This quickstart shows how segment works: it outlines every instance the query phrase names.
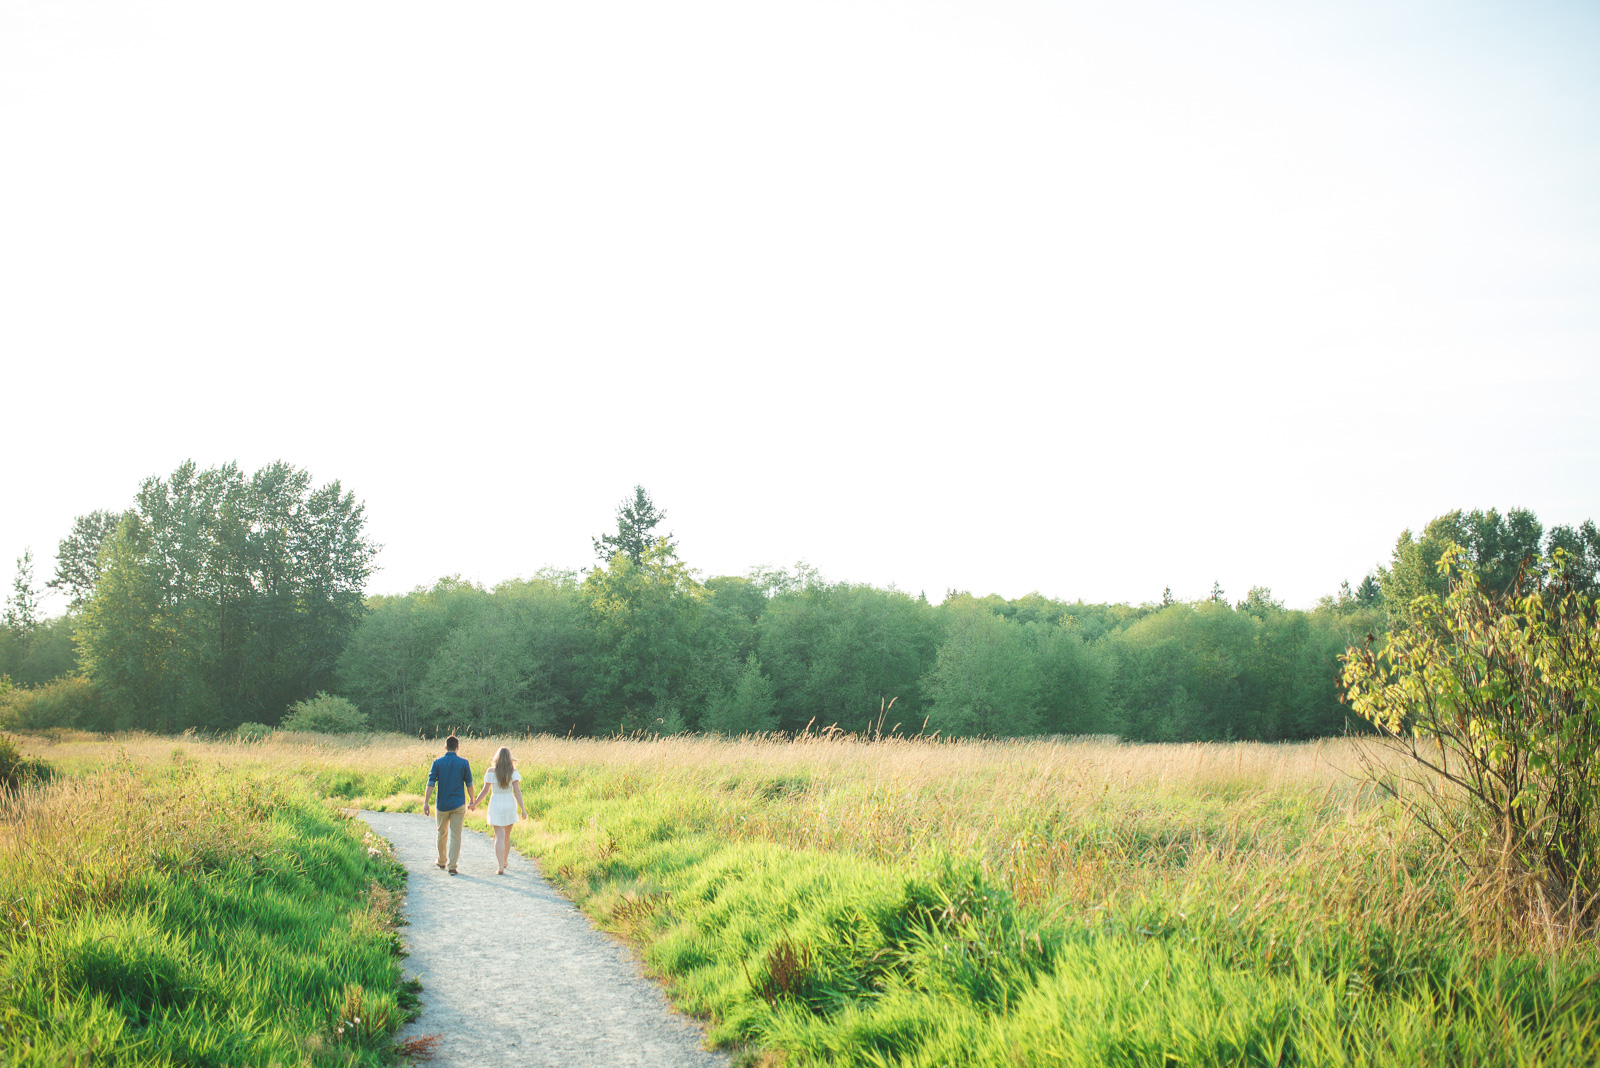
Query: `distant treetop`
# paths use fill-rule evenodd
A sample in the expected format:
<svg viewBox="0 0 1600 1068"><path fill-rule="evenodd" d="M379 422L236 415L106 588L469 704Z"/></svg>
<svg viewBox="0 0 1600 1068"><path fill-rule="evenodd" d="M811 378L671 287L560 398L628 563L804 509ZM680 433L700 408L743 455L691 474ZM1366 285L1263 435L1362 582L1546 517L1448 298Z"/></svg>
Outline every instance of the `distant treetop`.
<svg viewBox="0 0 1600 1068"><path fill-rule="evenodd" d="M666 518L666 513L656 507L647 490L641 485L635 485L633 500L624 499L618 506L616 511L617 529L615 533L604 534L593 539L594 549L601 562L605 563L618 553L624 553L636 565L641 564L646 551L653 546L658 537L664 537L668 549L674 551L676 547L671 533L662 536L652 534L653 529Z"/></svg>

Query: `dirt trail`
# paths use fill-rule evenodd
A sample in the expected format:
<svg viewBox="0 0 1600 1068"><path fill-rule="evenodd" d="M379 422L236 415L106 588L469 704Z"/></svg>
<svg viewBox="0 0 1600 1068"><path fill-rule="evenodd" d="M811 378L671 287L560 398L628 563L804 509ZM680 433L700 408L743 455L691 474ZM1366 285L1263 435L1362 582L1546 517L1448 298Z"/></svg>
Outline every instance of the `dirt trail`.
<svg viewBox="0 0 1600 1068"><path fill-rule="evenodd" d="M514 851L506 876L494 876L493 839L479 832L465 831L457 877L436 868L435 821L416 814L362 812L372 829L389 839L409 873L405 913L410 925L402 929L409 953L406 970L422 980L422 1016L402 1032L401 1039L437 1033L442 1035L432 1066L649 1066L661 1068L726 1068L727 1058L704 1049L699 1028L671 1010L658 985L644 978L627 950L590 926L586 918L540 876L530 861Z"/></svg>

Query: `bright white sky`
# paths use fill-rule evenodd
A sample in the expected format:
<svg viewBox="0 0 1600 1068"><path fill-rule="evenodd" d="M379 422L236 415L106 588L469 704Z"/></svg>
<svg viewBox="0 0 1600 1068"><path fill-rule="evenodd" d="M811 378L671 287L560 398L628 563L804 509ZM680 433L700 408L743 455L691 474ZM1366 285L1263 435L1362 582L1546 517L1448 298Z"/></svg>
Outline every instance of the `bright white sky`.
<svg viewBox="0 0 1600 1068"><path fill-rule="evenodd" d="M0 582L30 546L43 582L75 514L128 504L140 480L181 463L290 461L356 491L384 548L373 592L400 591L453 571L490 583L546 565L584 566L616 503L641 481L667 510L685 558L709 575L806 558L828 577L919 589L1138 601L1263 585L1301 607L1386 558L1399 531L1454 507L1531 507L1549 524L1600 516L1600 7L1589 0L1029 3L1022 0L434 3L0 0L0 385L9 462L0 512Z"/></svg>

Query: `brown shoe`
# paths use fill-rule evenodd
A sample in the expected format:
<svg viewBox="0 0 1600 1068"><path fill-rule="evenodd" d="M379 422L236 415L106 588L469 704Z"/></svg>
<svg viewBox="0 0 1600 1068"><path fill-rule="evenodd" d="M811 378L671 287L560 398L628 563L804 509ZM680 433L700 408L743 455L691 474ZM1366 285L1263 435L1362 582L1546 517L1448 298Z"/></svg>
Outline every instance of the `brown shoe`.
<svg viewBox="0 0 1600 1068"><path fill-rule="evenodd" d="M448 874L452 876L457 875L456 869L452 868L448 870Z"/></svg>

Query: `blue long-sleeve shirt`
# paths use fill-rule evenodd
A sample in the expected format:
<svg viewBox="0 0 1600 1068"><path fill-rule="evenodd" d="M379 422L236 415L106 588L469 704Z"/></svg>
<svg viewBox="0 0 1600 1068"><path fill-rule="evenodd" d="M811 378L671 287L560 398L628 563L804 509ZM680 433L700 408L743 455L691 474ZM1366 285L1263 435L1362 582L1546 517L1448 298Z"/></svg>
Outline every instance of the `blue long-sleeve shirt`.
<svg viewBox="0 0 1600 1068"><path fill-rule="evenodd" d="M447 752L432 763L428 779L429 785L438 785L437 808L441 811L449 811L467 804L467 793L473 781L469 762L455 753Z"/></svg>

